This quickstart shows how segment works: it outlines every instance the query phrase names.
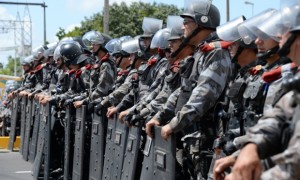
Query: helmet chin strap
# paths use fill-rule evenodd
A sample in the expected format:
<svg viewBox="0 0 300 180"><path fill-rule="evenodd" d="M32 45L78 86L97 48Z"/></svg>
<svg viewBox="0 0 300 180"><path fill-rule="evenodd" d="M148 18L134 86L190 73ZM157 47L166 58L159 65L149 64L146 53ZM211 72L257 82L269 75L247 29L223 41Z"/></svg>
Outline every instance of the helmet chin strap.
<svg viewBox="0 0 300 180"><path fill-rule="evenodd" d="M135 68L135 65L138 59L136 56L135 57L131 65L130 66L129 71L130 71Z"/></svg>
<svg viewBox="0 0 300 180"><path fill-rule="evenodd" d="M287 56L289 54L291 45L292 45L295 40L297 36L297 34L295 33L291 33L291 35L285 43L278 51L279 56L284 57L282 56Z"/></svg>
<svg viewBox="0 0 300 180"><path fill-rule="evenodd" d="M185 38L183 40L180 45L178 49L170 54L170 57L173 58L174 58L183 50L193 37L194 37L203 29L198 26L192 33L192 34Z"/></svg>
<svg viewBox="0 0 300 180"><path fill-rule="evenodd" d="M118 63L117 66L118 68L120 66L122 59L123 61L123 56L121 56L121 58Z"/></svg>
<svg viewBox="0 0 300 180"><path fill-rule="evenodd" d="M278 44L277 46L274 47L269 50L265 51L266 52L257 53L257 58L262 59L267 59L274 55L275 54L276 54L279 48Z"/></svg>

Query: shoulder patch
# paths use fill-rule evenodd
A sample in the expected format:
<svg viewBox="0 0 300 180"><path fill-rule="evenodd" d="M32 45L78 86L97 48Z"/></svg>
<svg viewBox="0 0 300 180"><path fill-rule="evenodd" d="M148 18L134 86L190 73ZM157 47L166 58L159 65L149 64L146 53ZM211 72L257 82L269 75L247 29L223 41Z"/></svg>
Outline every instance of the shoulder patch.
<svg viewBox="0 0 300 180"><path fill-rule="evenodd" d="M214 41L216 42L207 43L201 46L200 45L200 50L204 52L208 52L218 48L223 49L228 49L228 47L234 42L222 41Z"/></svg>
<svg viewBox="0 0 300 180"><path fill-rule="evenodd" d="M108 60L109 60L110 55L109 54L108 52L104 57L101 58L101 61L104 62Z"/></svg>

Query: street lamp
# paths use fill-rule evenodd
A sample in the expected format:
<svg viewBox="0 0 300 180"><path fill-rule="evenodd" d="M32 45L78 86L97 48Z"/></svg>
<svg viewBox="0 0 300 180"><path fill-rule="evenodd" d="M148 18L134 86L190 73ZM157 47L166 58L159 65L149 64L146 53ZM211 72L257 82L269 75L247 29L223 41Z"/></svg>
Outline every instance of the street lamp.
<svg viewBox="0 0 300 180"><path fill-rule="evenodd" d="M254 3L247 1L243 2L247 5L251 5L252 7L252 17L254 13Z"/></svg>

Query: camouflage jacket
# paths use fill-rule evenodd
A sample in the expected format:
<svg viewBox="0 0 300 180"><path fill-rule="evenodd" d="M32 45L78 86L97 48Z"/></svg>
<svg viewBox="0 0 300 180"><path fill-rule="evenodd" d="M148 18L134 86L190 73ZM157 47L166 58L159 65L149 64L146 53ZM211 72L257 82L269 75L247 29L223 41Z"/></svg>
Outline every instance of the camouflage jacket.
<svg viewBox="0 0 300 180"><path fill-rule="evenodd" d="M87 92L89 88L89 71L88 69L90 65L86 65L77 70L69 70L66 75L68 76L69 80L68 84L69 84L68 90L65 93L55 96L55 99L59 101L64 100L62 101L69 100L70 100L76 97L78 99L76 100L81 100L85 97L87 97ZM63 82L65 80L64 78Z"/></svg>
<svg viewBox="0 0 300 180"><path fill-rule="evenodd" d="M118 110L121 111L127 109L131 107L141 99L141 98L146 97L158 87L164 77L164 73L168 66L168 62L164 57L163 59L157 58L150 58L150 59L147 64L141 65L138 70L138 90L135 90L136 92L132 89L129 94L125 96L121 102L117 105Z"/></svg>
<svg viewBox="0 0 300 180"><path fill-rule="evenodd" d="M30 72L25 74L20 88L18 88L18 91L28 90L29 92L29 90L34 88L37 82L36 78L33 72Z"/></svg>
<svg viewBox="0 0 300 180"><path fill-rule="evenodd" d="M218 47L217 43L209 44L206 43L197 48L192 58L188 58L183 66L181 73L182 80L181 83L181 87L172 93L163 107L155 116L163 124L169 121L173 133L183 130L186 127L194 124L195 121L199 122L215 104L223 92L228 82L232 72L232 65L230 56L227 50L224 50L222 46ZM169 118L175 113L176 113L175 117Z"/></svg>
<svg viewBox="0 0 300 180"><path fill-rule="evenodd" d="M284 95L278 102L273 109L265 112L263 117L260 119L256 125L248 129L245 136L235 139L236 145L238 147L242 147L248 143L253 143L257 144L259 157L262 159L269 157L278 153L283 150L282 141L282 137L283 129L287 126L287 122L290 121L294 113L295 107L291 107L291 101L295 93L291 91Z"/></svg>
<svg viewBox="0 0 300 180"><path fill-rule="evenodd" d="M132 87L132 80L133 76L137 74L137 70L136 69L132 69L127 75L127 76L123 83L118 87L111 93L103 99L102 104L103 105L106 107L108 107L112 105L116 106L118 104L122 101L123 97L129 93Z"/></svg>
<svg viewBox="0 0 300 180"><path fill-rule="evenodd" d="M299 179L300 175L300 153L299 149L300 143L300 123L299 119L300 115L299 102L297 102L298 106L295 108L295 112L292 119L293 128L291 130L293 131L290 139L288 139L289 142L287 147L283 152L272 157L271 158L272 160L276 165L262 174L261 179L265 180L270 179L280 180L284 179L295 180ZM299 101L298 97L294 97L298 101ZM297 93L297 96L299 96L299 93ZM276 125L272 127L276 128ZM276 130L280 131L280 128ZM280 140L279 142L277 141L280 145Z"/></svg>
<svg viewBox="0 0 300 180"><path fill-rule="evenodd" d="M150 95L154 93L152 93L147 97L145 102L142 105L143 108L141 108L140 115L143 117L148 116L146 115L154 116L159 110L167 101L168 97L178 88L180 87L181 80L179 70L180 67L176 67L179 69L174 70L174 66L170 66L168 70L165 71L165 77L162 82L160 86L153 91L157 94L154 96Z"/></svg>
<svg viewBox="0 0 300 180"><path fill-rule="evenodd" d="M96 100L97 98L107 96L113 89L114 83L115 85L116 73L116 67L114 61L110 59L110 58L109 54L106 54L102 59L98 60L96 60L96 63L91 67L90 72L90 80L89 78L90 84L89 93L88 97L84 99L84 103L87 104L87 102Z"/></svg>

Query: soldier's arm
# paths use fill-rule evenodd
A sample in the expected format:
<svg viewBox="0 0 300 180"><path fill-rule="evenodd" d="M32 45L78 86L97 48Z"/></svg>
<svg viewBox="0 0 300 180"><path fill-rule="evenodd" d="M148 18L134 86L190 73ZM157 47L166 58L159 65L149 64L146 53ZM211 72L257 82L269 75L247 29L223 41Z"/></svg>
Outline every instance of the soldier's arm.
<svg viewBox="0 0 300 180"><path fill-rule="evenodd" d="M116 107L118 109L118 113L119 112L123 111L133 106L134 104L134 93L132 89L130 92L130 93L125 96L122 100Z"/></svg>
<svg viewBox="0 0 300 180"><path fill-rule="evenodd" d="M160 109L167 101L170 94L169 88L165 85L157 95L154 99L151 96L152 100L150 102L145 105L146 106L141 112L141 116L147 116L149 114L153 114L157 113Z"/></svg>
<svg viewBox="0 0 300 180"><path fill-rule="evenodd" d="M125 95L129 93L132 86L132 75L136 73L136 71L134 72L130 72L126 78L123 84L112 92L112 93L109 94L107 99L112 105L116 105L120 103L124 97Z"/></svg>
<svg viewBox="0 0 300 180"><path fill-rule="evenodd" d="M207 63L201 72L198 79L197 86L193 90L191 95L188 101L176 115L169 124L171 128L172 132L177 132L181 130L185 127L192 124L195 121L199 121L202 116L211 108L212 108L222 93L226 86L228 81L231 74L231 61L228 56L228 52L223 50L217 50L211 53L207 58L206 63Z"/></svg>
<svg viewBox="0 0 300 180"><path fill-rule="evenodd" d="M272 111L267 111L264 116L260 119L256 125L248 129L246 135L242 138L236 140L237 145L241 147L249 143L253 143L257 145L258 154L261 159L268 157L275 154L279 153L282 145L281 142L282 136L282 132L285 122L291 119L294 112L294 108L290 106L290 101L293 96L293 92L289 92L281 98L275 106Z"/></svg>
<svg viewBox="0 0 300 180"><path fill-rule="evenodd" d="M180 88L178 88L168 97L167 101L160 109L155 115L153 118L153 119L157 119L160 123L162 125L166 124L167 122L175 116L175 110L178 97L180 93Z"/></svg>
<svg viewBox="0 0 300 180"><path fill-rule="evenodd" d="M91 97L92 99L93 100L99 97L103 97L109 94L110 90L111 92L115 82L115 73L113 67L109 63L105 62L101 65L100 69L99 82L99 83L96 88L93 92Z"/></svg>

